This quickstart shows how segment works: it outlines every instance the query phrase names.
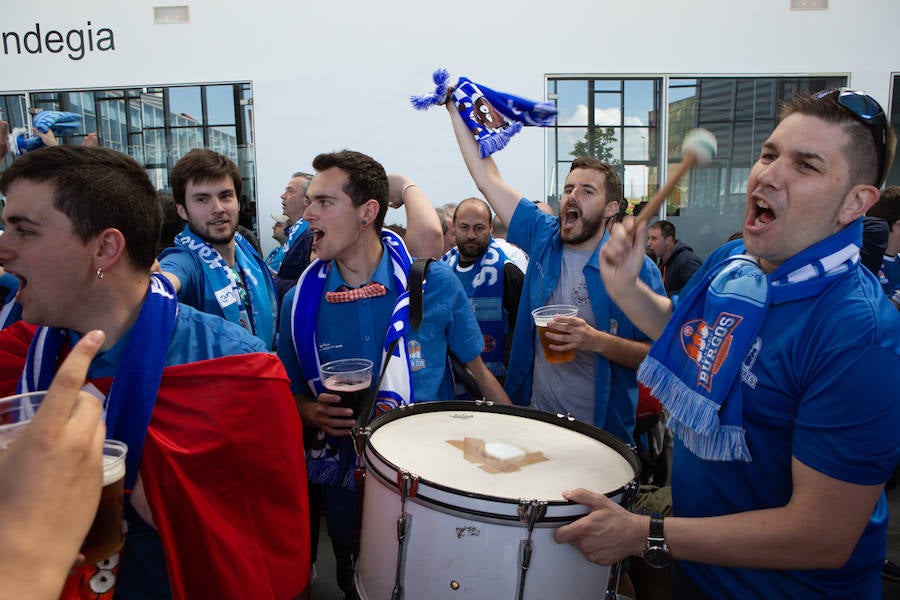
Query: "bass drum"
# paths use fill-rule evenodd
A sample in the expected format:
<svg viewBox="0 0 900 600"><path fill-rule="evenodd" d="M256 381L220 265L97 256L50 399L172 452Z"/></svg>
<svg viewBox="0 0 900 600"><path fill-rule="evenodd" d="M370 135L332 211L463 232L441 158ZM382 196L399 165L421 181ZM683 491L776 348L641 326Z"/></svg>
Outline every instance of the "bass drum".
<svg viewBox="0 0 900 600"><path fill-rule="evenodd" d="M604 493L621 504L630 504L637 489L638 462L633 452L611 434L583 423L527 408L468 402L428 402L395 409L373 420L363 451L366 467L359 560L356 575L356 588L362 600L409 599L514 599L545 600L549 598L604 599L610 568L589 563L572 545L555 543L554 530L589 513L589 508L562 499L561 492L580 487Z"/></svg>

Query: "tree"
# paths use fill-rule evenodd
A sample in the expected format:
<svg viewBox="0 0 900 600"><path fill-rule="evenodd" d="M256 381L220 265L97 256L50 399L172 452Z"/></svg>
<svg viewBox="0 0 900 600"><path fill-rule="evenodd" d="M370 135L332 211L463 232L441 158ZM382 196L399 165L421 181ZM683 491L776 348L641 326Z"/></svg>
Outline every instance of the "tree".
<svg viewBox="0 0 900 600"><path fill-rule="evenodd" d="M607 164L612 165L620 164L620 160L617 156L616 147L617 139L615 133L615 129L611 127L604 128L600 127L587 130L583 140L577 141L569 155L577 158L580 157L592 156Z"/></svg>

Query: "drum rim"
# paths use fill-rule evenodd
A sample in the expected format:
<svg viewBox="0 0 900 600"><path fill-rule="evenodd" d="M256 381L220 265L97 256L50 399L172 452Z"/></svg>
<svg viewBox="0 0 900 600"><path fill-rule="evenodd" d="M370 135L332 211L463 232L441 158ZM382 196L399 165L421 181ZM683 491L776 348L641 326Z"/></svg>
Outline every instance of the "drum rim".
<svg viewBox="0 0 900 600"><path fill-rule="evenodd" d="M610 433L595 426L560 415L524 406L499 404L481 401L448 400L450 401L429 401L403 405L380 415L369 423L369 434L366 439L364 451L370 451L384 464L399 472L403 469L386 458L372 445L371 436L380 428L389 423L413 413L449 412L454 411L499 413L528 418L563 427L588 436L608 446L628 462L634 474L633 478L616 489L603 494L611 498L623 494L632 482L640 480L640 463L636 453L623 442ZM517 506L521 500L507 497L462 490L418 476L419 483L457 496ZM567 500L547 500L547 506L568 506L578 504ZM385 475L373 469L385 482L391 482Z"/></svg>

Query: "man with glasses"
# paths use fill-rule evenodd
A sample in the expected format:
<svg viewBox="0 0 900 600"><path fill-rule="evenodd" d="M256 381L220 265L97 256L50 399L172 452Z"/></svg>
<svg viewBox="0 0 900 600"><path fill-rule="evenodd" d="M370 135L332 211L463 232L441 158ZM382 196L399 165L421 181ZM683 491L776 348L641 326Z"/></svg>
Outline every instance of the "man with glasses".
<svg viewBox="0 0 900 600"><path fill-rule="evenodd" d="M628 513L601 495L581 489L563 494L569 499L593 507L592 514L557 531L557 541L574 543L589 560L606 565L634 553L658 568L677 558L673 576L674 598L775 597L881 598L881 566L885 555L888 508L882 488L900 457L896 431L900 418L900 318L871 274L859 264L863 214L874 204L893 157L895 138L878 103L864 93L842 89L791 98L782 109L780 123L765 143L748 179L743 238L714 251L682 292L678 307L637 281L647 229L628 219L616 228L601 254L601 271L609 294L655 342L637 377L665 403L676 439L672 483L674 517L665 519Z"/></svg>

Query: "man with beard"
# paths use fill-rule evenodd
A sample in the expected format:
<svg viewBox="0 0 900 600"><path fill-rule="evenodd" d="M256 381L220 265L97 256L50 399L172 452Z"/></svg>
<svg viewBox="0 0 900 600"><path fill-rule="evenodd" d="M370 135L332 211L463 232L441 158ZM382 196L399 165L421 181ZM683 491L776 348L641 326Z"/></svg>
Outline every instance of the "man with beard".
<svg viewBox="0 0 900 600"><path fill-rule="evenodd" d="M631 441L636 418L637 390L635 370L649 349L648 339L607 296L599 272L598 253L607 236L605 224L617 213L622 194L620 179L613 169L593 157L573 160L565 185L558 218L546 214L503 180L492 157L481 158L476 141L462 120L454 103L448 101L447 106L458 143L467 167L479 189L503 221L509 224L509 241L521 247L530 257L519 309L524 315L536 308L551 304L573 304L579 309L576 317L556 316L547 337L554 342L550 347L557 351L575 350L575 360L560 364L550 364L545 360L532 318L517 319L513 340L524 350L511 355L504 388L513 402L551 412L566 414L607 430L626 442ZM642 266L641 277L651 288L664 292L658 270L648 258Z"/></svg>
<svg viewBox="0 0 900 600"><path fill-rule="evenodd" d="M173 285L181 302L240 325L263 341L269 350L274 347L277 307L273 278L265 262L237 230L240 194L242 186L239 168L225 156L206 149L193 149L176 163L170 178L177 211L186 224L183 231L175 239L175 246L164 251L160 256L160 268Z"/></svg>
<svg viewBox="0 0 900 600"><path fill-rule="evenodd" d="M484 338L484 349L481 354L482 359L489 370L502 383L505 378L523 283L524 275L492 237L492 213L486 202L478 198L469 198L458 204L453 217L453 229L456 246L443 256L443 260L449 263L465 289L473 308Z"/></svg>

